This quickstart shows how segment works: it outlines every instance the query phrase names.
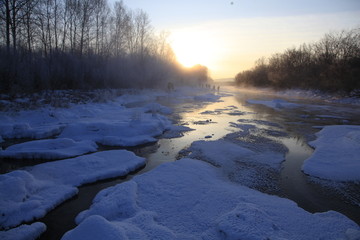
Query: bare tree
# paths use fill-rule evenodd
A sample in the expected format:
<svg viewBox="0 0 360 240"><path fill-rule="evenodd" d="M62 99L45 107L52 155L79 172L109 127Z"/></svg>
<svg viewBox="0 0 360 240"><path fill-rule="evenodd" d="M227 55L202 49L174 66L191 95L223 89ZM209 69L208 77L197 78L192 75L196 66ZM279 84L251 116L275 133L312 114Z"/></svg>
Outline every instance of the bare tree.
<svg viewBox="0 0 360 240"><path fill-rule="evenodd" d="M129 24L132 24L129 22L130 18L128 12L122 1L118 2L115 2L114 9L114 15L112 20L113 24L112 35L112 43L114 48L114 52L115 56L119 56L126 53L125 52L126 48L125 47L126 38L125 38L127 33L125 32L129 31Z"/></svg>

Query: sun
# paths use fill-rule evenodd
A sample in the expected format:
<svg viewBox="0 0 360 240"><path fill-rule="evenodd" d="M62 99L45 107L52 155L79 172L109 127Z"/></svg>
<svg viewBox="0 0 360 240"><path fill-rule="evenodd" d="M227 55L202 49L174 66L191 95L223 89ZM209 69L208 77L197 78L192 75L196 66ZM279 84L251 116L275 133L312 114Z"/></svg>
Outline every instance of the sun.
<svg viewBox="0 0 360 240"><path fill-rule="evenodd" d="M204 66L210 67L214 61L215 56L213 51L215 46L213 40L208 38L203 34L192 30L183 30L181 31L177 31L172 33L171 38L171 44L176 56L179 63L186 67L191 67L197 64L206 65Z"/></svg>

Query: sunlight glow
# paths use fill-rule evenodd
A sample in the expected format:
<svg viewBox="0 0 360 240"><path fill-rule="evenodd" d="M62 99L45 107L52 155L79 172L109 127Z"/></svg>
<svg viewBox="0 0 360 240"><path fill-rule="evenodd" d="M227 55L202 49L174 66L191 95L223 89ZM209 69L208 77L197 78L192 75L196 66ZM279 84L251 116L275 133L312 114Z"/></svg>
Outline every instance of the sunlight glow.
<svg viewBox="0 0 360 240"><path fill-rule="evenodd" d="M216 53L217 52L213 50L218 46L215 39L206 32L196 31L196 29L180 29L182 30L173 31L171 34L171 44L179 62L186 67L191 67L197 64L208 66L213 66L217 58Z"/></svg>
<svg viewBox="0 0 360 240"><path fill-rule="evenodd" d="M215 79L233 77L240 72L251 68L256 60L262 57L269 57L275 53L284 51L285 49L299 46L304 43L309 43L320 40L320 38L329 32L328 23L333 22L332 27L334 30L339 29L348 29L348 26L355 26L358 21L360 11L355 12L333 13L326 14L272 17L229 19L220 21L202 22L204 23L178 28L170 29L170 43L177 57L178 61L186 67L190 67L194 65L199 64L206 66L209 70L210 76ZM341 21L332 21L335 19L341 19Z"/></svg>

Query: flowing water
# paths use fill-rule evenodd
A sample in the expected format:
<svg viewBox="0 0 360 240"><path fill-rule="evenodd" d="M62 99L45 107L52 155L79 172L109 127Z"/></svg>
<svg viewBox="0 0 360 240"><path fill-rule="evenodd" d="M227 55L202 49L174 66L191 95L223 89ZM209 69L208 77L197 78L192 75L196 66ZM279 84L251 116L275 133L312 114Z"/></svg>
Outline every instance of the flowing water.
<svg viewBox="0 0 360 240"><path fill-rule="evenodd" d="M280 129L284 134L270 136L263 132L265 137L269 137L285 145L288 149L281 170L276 178L277 189L274 194L294 200L301 207L310 212L319 212L331 210L339 211L360 224L360 183L347 184L343 183L336 184L306 176L301 170L302 162L312 154L313 150L306 142L315 139L315 134L319 129L313 127L337 124L349 124L360 125L360 111L349 105L333 104L320 101L308 100L299 98L287 100L301 104L305 107L276 110L261 105L247 104L246 99L259 99L264 100L278 98L271 95L259 94L255 92L244 92L228 86L224 91L230 94L221 98L222 102L210 103L206 105L200 105L193 102L183 103L172 103L159 98L159 102L174 109L173 119L179 124L185 125L195 130L184 133L182 137L169 139L160 137L157 143L130 149L138 155L147 158L147 163L144 168L123 178L117 178L86 185L79 188L79 194L75 197L62 204L39 220L45 223L49 229L39 239L60 239L63 234L76 226L74 219L78 213L90 207L93 198L100 190L131 179L135 175L142 174L166 162L175 161L183 156L182 150L190 146L193 141L202 140L213 141L222 138L226 135L240 131L236 124L252 124L257 127L272 129Z"/></svg>

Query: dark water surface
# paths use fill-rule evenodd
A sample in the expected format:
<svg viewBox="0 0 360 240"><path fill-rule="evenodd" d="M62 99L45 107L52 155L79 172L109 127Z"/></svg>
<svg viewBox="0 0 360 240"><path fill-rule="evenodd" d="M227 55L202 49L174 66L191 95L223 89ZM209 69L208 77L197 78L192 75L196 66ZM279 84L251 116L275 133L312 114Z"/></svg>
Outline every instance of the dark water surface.
<svg viewBox="0 0 360 240"><path fill-rule="evenodd" d="M87 185L79 188L79 194L74 198L62 204L48 214L45 218L40 220L48 226L48 231L42 235L40 239L59 239L67 231L77 226L73 220L78 213L89 208L93 199L97 193L103 189L131 179L135 175L149 171L162 163L174 161L180 157L179 152L189 146L193 141L202 140L216 140L240 130L231 126L231 123L248 122L256 125L262 121L275 123L281 126L288 135L287 137L280 136L277 140L284 144L288 149L280 174L278 184L279 190L278 195L293 200L301 207L310 212L322 212L330 210L340 211L360 225L360 206L360 197L355 194L360 191L359 184L345 184L333 185L333 183L310 178L301 171L302 162L312 154L313 149L307 145L307 141L315 139L315 134L319 129L313 127L337 124L349 124L360 125L358 114L351 105L332 104L319 101L300 99L285 99L305 106L301 108L276 110L260 105L248 104L245 100L250 99L270 100L278 97L270 95L259 95L255 92L240 92L233 88L226 88L232 96L222 97L223 102L212 103L203 106L195 105L191 102L179 104L159 101L163 104L175 108L173 116L179 124L183 124L196 130L184 133L184 137L169 139L161 139L154 144L132 149L137 155L147 158L147 165L143 169L124 178L113 179Z"/></svg>
<svg viewBox="0 0 360 240"><path fill-rule="evenodd" d="M331 103L320 100L283 97L268 95L269 96L259 95L255 93L239 93L235 96L239 102L251 108L258 113L260 119L276 122L283 126L289 136L287 137L278 138L288 149L280 174L280 181L279 183L280 191L278 195L288 198L294 201L301 207L310 212L322 212L333 210L340 212L359 224L360 224L360 183L340 183L316 178L308 176L301 171L302 164L314 151L306 142L316 139L315 133L319 131L322 126L347 124L352 125L360 125L360 108L346 104ZM301 107L276 110L260 105L246 104L246 99L270 100L275 98L281 98L294 103L300 104Z"/></svg>
<svg viewBox="0 0 360 240"><path fill-rule="evenodd" d="M350 105L327 103L322 101L308 100L295 98L285 100L303 105L298 108L276 110L260 105L246 103L246 99L270 100L279 97L251 92L243 92L233 88L222 88L231 95L222 98L223 102L211 103L207 105L195 105L191 102L187 103L171 103L164 101L158 101L175 109L172 116L179 124L183 124L196 130L183 133L183 137L170 139L162 138L156 143L129 149L139 156L145 157L148 161L144 168L123 178L117 178L86 185L79 188L79 195L65 202L49 213L44 218L39 220L47 225L48 230L39 239L60 239L64 233L76 227L74 220L78 213L89 208L93 199L98 192L105 188L130 180L133 176L147 172L163 163L174 161L180 157L179 152L191 145L192 141L203 140L216 140L240 130L234 125L250 123L258 127L273 129L270 123L275 123L285 134L278 137L273 135L272 137L286 146L288 150L276 183L278 188L277 195L288 198L294 201L301 207L310 212L321 212L331 210L339 211L360 224L360 183L338 183L312 178L304 174L301 170L302 162L312 154L313 150L306 142L315 139L315 133L320 129L313 127L337 124L347 124L360 125L360 110L356 109ZM105 146L103 150L107 150Z"/></svg>

